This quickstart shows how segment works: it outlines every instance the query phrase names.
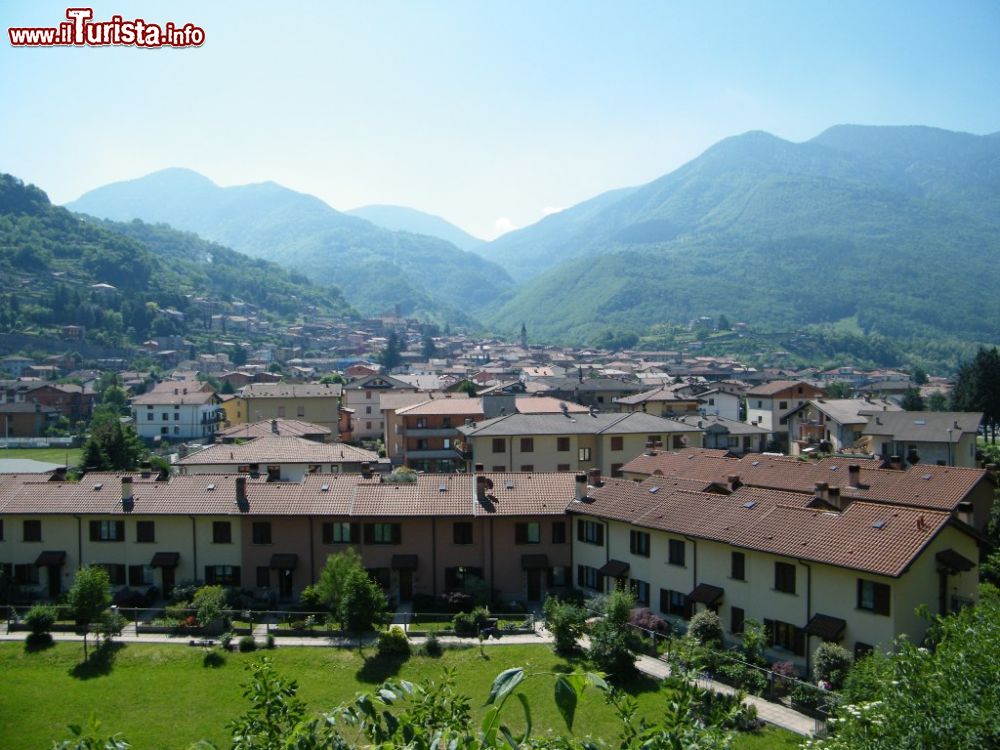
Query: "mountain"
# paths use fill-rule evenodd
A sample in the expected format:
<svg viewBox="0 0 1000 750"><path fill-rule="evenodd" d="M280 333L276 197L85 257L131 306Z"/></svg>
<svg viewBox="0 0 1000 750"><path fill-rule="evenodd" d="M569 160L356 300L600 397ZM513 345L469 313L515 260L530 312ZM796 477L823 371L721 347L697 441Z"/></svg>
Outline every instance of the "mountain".
<svg viewBox="0 0 1000 750"><path fill-rule="evenodd" d="M378 226L391 231L402 231L434 237L450 243L463 250L469 251L486 242L471 235L455 225L436 215L430 214L406 207L389 205L369 205L350 210L346 213L366 220Z"/></svg>
<svg viewBox="0 0 1000 750"><path fill-rule="evenodd" d="M45 192L10 175L0 174L0 332L58 336L61 325L83 325L88 342L115 347L139 343L151 335L218 336L207 329L211 313L245 315L256 310L260 317L292 321L305 314L355 318L356 314L335 287L319 286L266 260L247 257L230 249L162 225L152 226L138 221L122 224L110 221L84 220L63 208L51 205ZM107 284L115 289L93 290L93 284Z"/></svg>
<svg viewBox="0 0 1000 750"><path fill-rule="evenodd" d="M333 283L344 289L348 300L368 315L398 308L403 314L428 316L461 322L467 321L470 310L489 305L514 285L508 274L499 267L438 238L405 232L391 232L359 217L338 212L314 196L299 193L271 182L225 188L190 170L168 169L134 180L111 184L91 191L66 206L71 210L122 222L136 218L149 222L162 222L253 256L265 258L305 273L316 283Z"/></svg>
<svg viewBox="0 0 1000 750"><path fill-rule="evenodd" d="M794 143L757 131L721 141L687 164L647 185L601 196L485 246L480 250L518 276L534 276L485 320L500 332L514 336L524 321L532 338L589 341L600 329L617 328L643 333L658 323L686 321L699 315L725 316L765 327L836 323L848 319L864 332L926 341L940 336L983 343L994 340L1000 323L1000 300L994 292L1000 255L1000 139L926 128L837 126L804 143Z"/></svg>

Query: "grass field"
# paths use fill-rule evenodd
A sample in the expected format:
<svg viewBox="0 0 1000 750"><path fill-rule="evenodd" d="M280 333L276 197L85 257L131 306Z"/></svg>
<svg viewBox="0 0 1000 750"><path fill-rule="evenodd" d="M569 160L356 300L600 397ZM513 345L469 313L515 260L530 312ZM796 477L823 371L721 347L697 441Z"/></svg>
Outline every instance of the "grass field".
<svg viewBox="0 0 1000 750"><path fill-rule="evenodd" d="M69 468L76 467L82 453L82 448L18 448L14 449L0 448L0 459L29 459L38 461L65 465Z"/></svg>
<svg viewBox="0 0 1000 750"><path fill-rule="evenodd" d="M186 748L197 739L209 739L221 747L229 746L226 723L248 707L241 694L245 664L260 658L261 654L226 654L224 665L215 669L202 666L203 650L184 646L128 644L120 648L106 668L80 670L81 644L63 643L41 652L26 653L21 643L2 643L0 651L0 748L48 748L54 740L68 737L66 726L94 715L108 732L121 731L134 747L146 750ZM554 655L548 646L506 646L487 648L485 661L477 649L449 650L439 659L414 656L405 662L365 661L355 652L338 649L286 647L267 652L280 673L299 682L299 695L313 712L326 709L395 676L416 681L441 678L446 667L455 667L458 688L469 697L477 719L494 677L504 669L519 665L531 672L550 672L571 669L572 665ZM552 699L552 677L545 676L526 680L521 687L531 703L536 734L550 728L557 733L566 732ZM615 716L596 691L586 692L578 709L574 733L579 736L588 734L616 739ZM739 736L737 750L797 749L801 737L771 728L755 734ZM652 679L640 679L629 686L644 714L651 716L669 695ZM519 706L511 705L507 718L512 726L518 726Z"/></svg>

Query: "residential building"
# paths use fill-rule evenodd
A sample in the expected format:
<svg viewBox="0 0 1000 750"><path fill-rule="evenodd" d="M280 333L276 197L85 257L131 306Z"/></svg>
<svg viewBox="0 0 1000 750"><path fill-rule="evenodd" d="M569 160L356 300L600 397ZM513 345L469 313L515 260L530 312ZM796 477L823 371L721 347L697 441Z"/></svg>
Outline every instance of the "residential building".
<svg viewBox="0 0 1000 750"><path fill-rule="evenodd" d="M238 394L245 403L244 421L256 421L276 419L293 419L317 424L332 430L337 430L341 419L342 384L333 383L319 383L299 384L283 383L253 383L243 387Z"/></svg>
<svg viewBox="0 0 1000 750"><path fill-rule="evenodd" d="M621 411L620 407L616 404L616 400L648 390L648 385L615 377L584 377L581 369L575 377L537 378L531 381L532 392L566 401L580 404L606 412Z"/></svg>
<svg viewBox="0 0 1000 750"><path fill-rule="evenodd" d="M33 402L19 402L15 403L0 403L0 438L31 438L44 436L48 427L54 424L61 414L56 409Z"/></svg>
<svg viewBox="0 0 1000 750"><path fill-rule="evenodd" d="M703 429L640 412L622 414L608 413L574 414L568 411L564 414L512 414L461 427L459 431L465 437L464 450L472 469L500 471L585 472L595 468L605 475L618 476L623 465L637 455L651 442L675 447L700 446Z"/></svg>
<svg viewBox="0 0 1000 750"><path fill-rule="evenodd" d="M774 434L775 441L779 450L787 449L787 433L786 424L788 414L803 405L806 401L824 396L825 392L812 384L802 381L778 380L756 386L746 391L746 421L763 428Z"/></svg>
<svg viewBox="0 0 1000 750"><path fill-rule="evenodd" d="M708 449L721 449L737 456L747 453L759 453L765 450L771 433L765 429L748 423L716 416L696 415L675 417L676 421L704 430L701 447Z"/></svg>
<svg viewBox="0 0 1000 750"><path fill-rule="evenodd" d="M976 441L982 419L982 412L920 412L896 411L876 414L863 429L866 449L886 460L896 457L911 465L939 464L949 466L976 467Z"/></svg>
<svg viewBox="0 0 1000 750"><path fill-rule="evenodd" d="M639 411L669 418L698 413L702 405L702 399L698 396L679 393L674 385L663 385L656 388L631 395L615 398L613 403L616 410L623 412L635 412Z"/></svg>
<svg viewBox="0 0 1000 750"><path fill-rule="evenodd" d="M331 442L333 436L332 432L328 427L298 420L280 419L272 419L251 423L236 425L220 431L216 434L216 442L227 443L241 442L267 436L294 436L320 443Z"/></svg>
<svg viewBox="0 0 1000 750"><path fill-rule="evenodd" d="M853 399L811 399L801 406L794 409L787 415L790 455L808 454L812 452L829 453L864 451L862 443L862 433L872 416L888 411L901 411L900 407L893 402L882 399L868 397Z"/></svg>
<svg viewBox="0 0 1000 750"><path fill-rule="evenodd" d="M717 387L705 390L694 393L701 401L699 411L706 416L716 416L733 421L740 421L742 412L741 405L744 399L740 393Z"/></svg>
<svg viewBox="0 0 1000 750"><path fill-rule="evenodd" d="M462 437L458 430L461 425L483 419L483 403L481 398L445 398L428 399L418 404L397 409L394 414L392 434L386 435L386 446L392 444L395 457L404 465L420 471L435 472L449 472L466 469L466 462L459 447Z"/></svg>
<svg viewBox="0 0 1000 750"><path fill-rule="evenodd" d="M300 437L269 434L243 443L216 444L182 458L176 464L181 474L230 474L241 473L264 476L270 481L299 481L307 474L352 472L357 473L368 470L378 462L377 453L343 443L320 443Z"/></svg>
<svg viewBox="0 0 1000 750"><path fill-rule="evenodd" d="M376 440L383 439L385 432L385 424L380 405L381 395L387 393L417 393L417 388L409 384L384 374L375 374L362 377L343 386L343 394L344 406L354 410L354 438L358 440Z"/></svg>

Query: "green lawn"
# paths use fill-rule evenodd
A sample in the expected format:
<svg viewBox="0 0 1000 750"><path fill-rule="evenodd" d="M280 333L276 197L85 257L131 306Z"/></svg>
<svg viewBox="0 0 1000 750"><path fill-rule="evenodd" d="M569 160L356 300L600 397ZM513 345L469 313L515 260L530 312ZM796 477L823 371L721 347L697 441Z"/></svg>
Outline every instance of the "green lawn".
<svg viewBox="0 0 1000 750"><path fill-rule="evenodd" d="M0 747L48 748L54 740L67 737L66 725L94 714L108 731L121 731L137 749L184 748L201 737L227 748L226 722L246 709L240 686L245 677L243 665L262 654L228 654L222 668L202 667L203 650L184 646L127 644L118 651L108 669L79 672L82 645L63 643L41 652L26 653L21 643L2 643L0 651ZM440 660L415 656L400 665L374 660L366 664L356 652L329 648L279 648L268 653L280 673L298 680L301 698L315 711L325 709L394 676L417 681L440 678L445 667L455 667L459 688L470 697L477 717L495 674L512 665L543 672L571 669L571 665L554 655L547 646L499 646L486 649L487 661L480 657L478 648L446 651ZM521 685L531 704L536 731L565 729L552 700L552 678L529 679ZM614 715L597 692L587 691L577 712L576 735L593 734L615 739ZM741 736L736 746L740 750L797 748L800 737L770 728L758 734ZM630 686L643 712L650 716L667 696L653 680L641 679ZM510 705L509 723L517 725L518 705Z"/></svg>
<svg viewBox="0 0 1000 750"><path fill-rule="evenodd" d="M79 461L82 453L82 448L15 448L11 449L5 448L0 448L0 459L29 459L38 461L65 465L69 468L75 467Z"/></svg>

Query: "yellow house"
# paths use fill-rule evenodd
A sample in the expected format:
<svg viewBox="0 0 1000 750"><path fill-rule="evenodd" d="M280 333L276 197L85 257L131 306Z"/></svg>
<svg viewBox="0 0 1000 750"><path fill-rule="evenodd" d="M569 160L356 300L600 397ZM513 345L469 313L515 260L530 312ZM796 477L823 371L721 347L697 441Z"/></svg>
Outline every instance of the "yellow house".
<svg viewBox="0 0 1000 750"><path fill-rule="evenodd" d="M245 404L243 408L244 419L251 422L274 419L294 419L321 425L337 432L340 419L342 385L335 383L324 384L254 383L243 387L239 392L239 396Z"/></svg>
<svg viewBox="0 0 1000 750"><path fill-rule="evenodd" d="M245 399L238 395L233 394L227 395L220 394L221 406L225 416L225 424L226 428L236 425L248 423L247 414L247 403Z"/></svg>

